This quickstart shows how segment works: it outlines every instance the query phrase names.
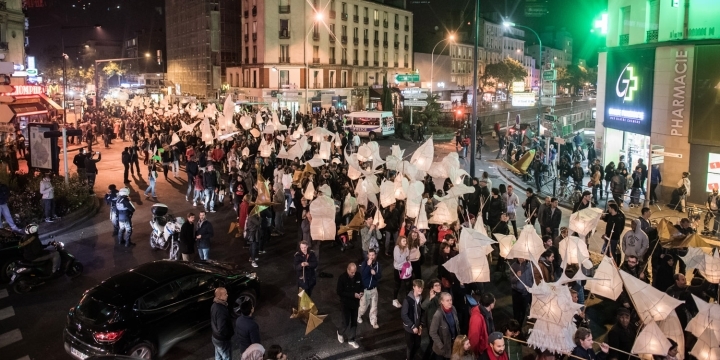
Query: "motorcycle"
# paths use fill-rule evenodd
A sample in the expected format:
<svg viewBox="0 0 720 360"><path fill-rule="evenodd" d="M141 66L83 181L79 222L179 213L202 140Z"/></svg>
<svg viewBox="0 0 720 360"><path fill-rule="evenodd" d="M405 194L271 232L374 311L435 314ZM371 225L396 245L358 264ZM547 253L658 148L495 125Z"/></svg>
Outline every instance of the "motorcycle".
<svg viewBox="0 0 720 360"><path fill-rule="evenodd" d="M19 294L26 293L50 280L56 276L52 273L52 261L50 260L36 262L23 260L16 261L10 283L13 287L14 291ZM64 274L72 279L82 274L84 267L76 258L65 249L64 243L56 241L52 241L45 246L53 246L61 257L61 265L58 274Z"/></svg>
<svg viewBox="0 0 720 360"><path fill-rule="evenodd" d="M175 218L168 213L168 207L163 204L154 204L151 210L153 218L149 223L152 230L150 237L150 245L153 250L169 250L169 260L179 260L178 252L179 248L178 240L181 227L184 222L184 218L180 217Z"/></svg>

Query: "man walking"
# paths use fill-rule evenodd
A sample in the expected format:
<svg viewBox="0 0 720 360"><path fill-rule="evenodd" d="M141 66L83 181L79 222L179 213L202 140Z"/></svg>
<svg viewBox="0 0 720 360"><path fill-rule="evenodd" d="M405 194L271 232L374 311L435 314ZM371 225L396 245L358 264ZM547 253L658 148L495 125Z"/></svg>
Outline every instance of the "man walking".
<svg viewBox="0 0 720 360"><path fill-rule="evenodd" d="M421 342L422 327L421 323L422 315L422 308L421 306L424 283L421 279L413 280L413 287L404 300L402 305L401 316L405 332L406 348L406 360L414 360L417 352L420 348Z"/></svg>
<svg viewBox="0 0 720 360"><path fill-rule="evenodd" d="M559 228L562 216L562 212L558 207L558 198L551 198L550 207L546 209L544 213L545 217L543 221L545 228L544 230L545 234L549 235L553 238L557 237L559 233Z"/></svg>
<svg viewBox="0 0 720 360"><path fill-rule="evenodd" d="M216 196L215 191L218 186L218 173L214 169L213 163L207 163L207 171L203 175L203 181L205 188L205 211L213 213L215 212L215 202Z"/></svg>
<svg viewBox="0 0 720 360"><path fill-rule="evenodd" d="M86 156L85 161L85 168L88 184L90 188L90 192L92 193L96 177L98 173L97 165L96 167L97 162L101 161L101 152L95 152L98 156L97 160L92 158L94 154L91 153Z"/></svg>
<svg viewBox="0 0 720 360"><path fill-rule="evenodd" d="M194 251L196 239L194 222L195 220L195 214L191 213L188 213L185 223L181 227L179 238L179 251L182 255L182 261L192 261L194 255Z"/></svg>
<svg viewBox="0 0 720 360"><path fill-rule="evenodd" d="M355 342L359 303L363 293L363 288L361 276L357 272L357 268L354 263L350 263L347 267L346 272L339 276L337 286L336 292L340 299L342 306L343 319L341 328L337 332L338 340L341 344L347 339L349 345L356 349L360 346Z"/></svg>
<svg viewBox="0 0 720 360"><path fill-rule="evenodd" d="M451 359L453 343L455 339L460 333L459 321L456 310L453 306L452 296L446 292L440 293L440 308L435 313L432 318L429 333L432 340L432 350L436 359Z"/></svg>
<svg viewBox="0 0 720 360"><path fill-rule="evenodd" d="M86 178L85 163L85 159L86 157L84 148L80 148L78 154L75 155L73 159L73 164L76 166L78 175L81 180Z"/></svg>
<svg viewBox="0 0 720 360"><path fill-rule="evenodd" d="M211 240L214 235L214 231L211 223L206 220L206 214L204 210L199 213L199 220L195 231L199 256L200 260L209 260L209 254L210 244Z"/></svg>
<svg viewBox="0 0 720 360"><path fill-rule="evenodd" d="M212 342L215 348L215 360L232 360L232 344L231 340L233 333L233 326L227 302L228 296L227 290L223 287L220 287L215 290L215 295L211 309Z"/></svg>
<svg viewBox="0 0 720 360"><path fill-rule="evenodd" d="M239 352L242 353L252 344L260 344L261 341L260 336L259 327L253 316L254 310L253 304L249 301L243 301L240 305L240 316L237 318L235 326L235 332L239 339Z"/></svg>
<svg viewBox="0 0 720 360"><path fill-rule="evenodd" d="M297 283L298 287L304 290L308 296L312 296L312 291L316 283L316 276L315 272L317 268L318 264L317 258L312 250L309 249L309 243L305 241L301 241L299 245L300 251L296 252L294 256L294 266L296 273Z"/></svg>
<svg viewBox="0 0 720 360"><path fill-rule="evenodd" d="M131 156L129 151L129 147L125 147L121 154L121 161L124 167L124 183L130 183L128 176L129 176L129 172L131 164Z"/></svg>
<svg viewBox="0 0 720 360"><path fill-rule="evenodd" d="M187 162L185 166L186 170L188 187L186 193L186 198L185 196L186 201L190 201L189 198L190 194L194 192L195 186L195 178L199 170L195 155L189 157Z"/></svg>
<svg viewBox="0 0 720 360"><path fill-rule="evenodd" d="M119 231L118 216L117 211L116 204L118 193L118 191L115 184L111 184L108 186L108 190L105 197L106 204L110 206L110 220L113 226L113 231L112 235L117 236Z"/></svg>
<svg viewBox="0 0 720 360"><path fill-rule="evenodd" d="M377 254L375 249L369 249L366 260L359 265L364 290L362 298L360 300L359 311L357 321L358 323L362 323L362 317L366 310L369 303L370 306L369 317L371 325L375 329L379 328L377 321L378 290L377 289L378 283L382 276L379 264L376 260Z"/></svg>
<svg viewBox="0 0 720 360"><path fill-rule="evenodd" d="M136 245L130 240L132 232L132 219L135 209L129 198L129 188L123 188L119 190L116 202L116 207L118 214L118 244L122 245L124 241L126 247L130 247Z"/></svg>

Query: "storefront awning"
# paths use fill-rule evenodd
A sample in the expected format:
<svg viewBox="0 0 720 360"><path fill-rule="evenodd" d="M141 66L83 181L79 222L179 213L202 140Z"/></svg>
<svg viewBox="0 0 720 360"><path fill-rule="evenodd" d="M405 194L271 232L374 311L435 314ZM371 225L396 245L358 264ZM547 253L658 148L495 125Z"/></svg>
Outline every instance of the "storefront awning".
<svg viewBox="0 0 720 360"><path fill-rule="evenodd" d="M46 114L49 112L44 105L39 102L33 102L29 103L8 104L16 116L26 116L35 115Z"/></svg>

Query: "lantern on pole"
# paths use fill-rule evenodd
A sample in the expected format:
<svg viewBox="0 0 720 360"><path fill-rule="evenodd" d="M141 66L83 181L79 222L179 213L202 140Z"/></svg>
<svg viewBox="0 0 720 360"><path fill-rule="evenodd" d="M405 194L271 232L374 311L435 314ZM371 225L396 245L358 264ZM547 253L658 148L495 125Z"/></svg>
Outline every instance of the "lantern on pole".
<svg viewBox="0 0 720 360"><path fill-rule="evenodd" d="M422 199L421 203L420 210L417 217L416 218L416 227L420 230L426 229L425 230L429 229L429 227L427 213L424 208L426 203L427 203L427 199Z"/></svg>
<svg viewBox="0 0 720 360"><path fill-rule="evenodd" d="M430 168L432 164L432 160L434 156L434 150L432 136L427 141L420 146L413 154L411 158L410 163L416 167L419 171L427 172Z"/></svg>
<svg viewBox="0 0 720 360"><path fill-rule="evenodd" d="M595 273L596 281L588 282L588 288L593 294L607 298L612 300L616 300L623 290L623 282L611 258L604 256Z"/></svg>
<svg viewBox="0 0 720 360"><path fill-rule="evenodd" d="M589 207L591 208L586 208L571 214L568 227L570 231L576 232L584 237L589 233L595 230L602 214L602 209Z"/></svg>
<svg viewBox="0 0 720 360"><path fill-rule="evenodd" d="M321 193L317 198L310 203L309 210L311 217L311 237L313 240L328 241L335 240L336 233L335 218L335 205L333 199L326 195Z"/></svg>
<svg viewBox="0 0 720 360"><path fill-rule="evenodd" d="M303 197L309 201L313 200L315 196L315 191L314 186L312 182L308 182L307 186L303 194Z"/></svg>
<svg viewBox="0 0 720 360"><path fill-rule="evenodd" d="M678 354L677 356L678 360L684 360L685 348L685 335L678 317L675 312L671 312L666 319L658 322L657 323L658 326L666 336L666 337L675 341L678 345Z"/></svg>
<svg viewBox="0 0 720 360"><path fill-rule="evenodd" d="M708 329L712 330L716 338L720 337L720 305L706 302L693 294L692 297L698 309L698 312L688 323L685 330L691 332L694 336L699 337Z"/></svg>
<svg viewBox="0 0 720 360"><path fill-rule="evenodd" d="M507 258L509 252L513 245L516 241L515 235L506 235L495 233L492 235L494 235L497 240L499 244L499 248L500 256L504 258ZM481 223L481 217L477 221Z"/></svg>
<svg viewBox="0 0 720 360"><path fill-rule="evenodd" d="M569 236L559 242L558 250L562 257L562 261L567 261L567 264L582 264L582 266L588 269L592 267L592 263L590 260L590 256L587 245L583 239L575 236Z"/></svg>
<svg viewBox="0 0 720 360"><path fill-rule="evenodd" d="M632 299L639 317L645 323L663 320L678 306L685 302L676 299L669 295L656 289L650 285L621 270L619 272L628 294Z"/></svg>
<svg viewBox="0 0 720 360"><path fill-rule="evenodd" d="M654 321L651 321L646 324L635 340L631 353L636 354L648 354L664 356L667 355L669 349L672 346L665 335Z"/></svg>
<svg viewBox="0 0 720 360"><path fill-rule="evenodd" d="M720 346L712 330L707 328L698 339L690 354L694 356L698 359L720 359Z"/></svg>
<svg viewBox="0 0 720 360"><path fill-rule="evenodd" d="M331 150L331 143L327 141L324 141L320 143L319 156L319 158L326 160L330 160Z"/></svg>
<svg viewBox="0 0 720 360"><path fill-rule="evenodd" d="M475 282L490 282L490 271L489 266L485 252L479 251L466 251L458 254L450 259L442 265L444 267L449 271L456 275L457 279L463 284L467 284Z"/></svg>
<svg viewBox="0 0 720 360"><path fill-rule="evenodd" d="M534 225L527 224L523 228L517 240L513 245L506 257L508 259L522 258L527 259L536 264L537 264L542 254L545 250L541 239L536 232Z"/></svg>
<svg viewBox="0 0 720 360"><path fill-rule="evenodd" d="M383 208L387 207L396 202L395 196L394 195L395 191L395 187L394 183L386 180L384 180L380 186L380 202Z"/></svg>

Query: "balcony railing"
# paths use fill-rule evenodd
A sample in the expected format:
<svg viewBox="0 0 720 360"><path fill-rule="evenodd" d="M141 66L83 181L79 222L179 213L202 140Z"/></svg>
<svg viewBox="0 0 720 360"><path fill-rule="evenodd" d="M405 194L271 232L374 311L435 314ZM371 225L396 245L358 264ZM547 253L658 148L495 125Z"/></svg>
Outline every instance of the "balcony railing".
<svg viewBox="0 0 720 360"><path fill-rule="evenodd" d="M341 65L347 65L347 59L342 59L341 61Z"/></svg>
<svg viewBox="0 0 720 360"><path fill-rule="evenodd" d="M374 46L377 47L379 46L379 40L375 39L374 42Z"/></svg>
<svg viewBox="0 0 720 360"><path fill-rule="evenodd" d="M365 46L368 46L369 44L369 39L364 39L363 42Z"/></svg>
<svg viewBox="0 0 720 360"><path fill-rule="evenodd" d="M386 61L384 61L383 64L384 67L387 67L388 66L388 62Z"/></svg>
<svg viewBox="0 0 720 360"><path fill-rule="evenodd" d="M253 58L252 59L252 63L255 64L257 63L257 58L255 57Z"/></svg>
<svg viewBox="0 0 720 360"><path fill-rule="evenodd" d="M374 20L374 26L379 26L380 21L378 20Z"/></svg>
<svg viewBox="0 0 720 360"><path fill-rule="evenodd" d="M383 41L383 46L384 48L388 48L388 41L384 40L386 41Z"/></svg>
<svg viewBox="0 0 720 360"><path fill-rule="evenodd" d="M257 33L253 33L252 35L252 39L253 41L257 40Z"/></svg>
<svg viewBox="0 0 720 360"><path fill-rule="evenodd" d="M335 43L336 39L334 35L333 34L329 34L329 40L331 43Z"/></svg>
<svg viewBox="0 0 720 360"><path fill-rule="evenodd" d="M354 60L353 61L353 65L356 66L358 65L358 60L356 59Z"/></svg>
<svg viewBox="0 0 720 360"><path fill-rule="evenodd" d="M312 37L313 40L318 41L320 40L320 33L318 32L313 32Z"/></svg>
<svg viewBox="0 0 720 360"><path fill-rule="evenodd" d="M248 18L249 16L249 11L247 10L246 9L243 13L244 18Z"/></svg>
<svg viewBox="0 0 720 360"><path fill-rule="evenodd" d="M249 41L249 36L250 35L246 34L244 36L244 41L247 42Z"/></svg>
<svg viewBox="0 0 720 360"><path fill-rule="evenodd" d="M395 49L399 49L399 42L394 42L394 47Z"/></svg>
<svg viewBox="0 0 720 360"><path fill-rule="evenodd" d="M358 45L359 43L359 38L353 38L353 41L354 45Z"/></svg>
<svg viewBox="0 0 720 360"><path fill-rule="evenodd" d="M629 45L629 34L623 34L619 36L619 46L625 46Z"/></svg>
<svg viewBox="0 0 720 360"><path fill-rule="evenodd" d="M320 63L320 58L313 58L312 61L313 59L313 63L318 64L316 63Z"/></svg>
<svg viewBox="0 0 720 360"><path fill-rule="evenodd" d="M658 40L659 33L658 30L650 30L646 32L646 42L650 43L653 42L657 42Z"/></svg>
<svg viewBox="0 0 720 360"><path fill-rule="evenodd" d="M353 82L353 86L356 87L358 86L358 83L357 82Z"/></svg>
<svg viewBox="0 0 720 360"><path fill-rule="evenodd" d="M290 37L290 35L288 29L281 29L279 32L279 38L282 39L289 39Z"/></svg>
<svg viewBox="0 0 720 360"><path fill-rule="evenodd" d="M374 61L373 64L374 62L374 66L379 66L379 61Z"/></svg>
<svg viewBox="0 0 720 360"><path fill-rule="evenodd" d="M347 42L347 36L341 36L341 42L342 44L346 44Z"/></svg>
<svg viewBox="0 0 720 360"><path fill-rule="evenodd" d="M388 28L389 26L389 22L386 20L383 21L383 26L384 28Z"/></svg>
<svg viewBox="0 0 720 360"><path fill-rule="evenodd" d="M279 5L279 13L284 14L290 13L290 5Z"/></svg>
<svg viewBox="0 0 720 360"><path fill-rule="evenodd" d="M321 84L319 83L314 83L313 86L313 88L318 89L322 88Z"/></svg>
<svg viewBox="0 0 720 360"><path fill-rule="evenodd" d="M404 29L405 31L409 31L409 25L404 25Z"/></svg>
<svg viewBox="0 0 720 360"><path fill-rule="evenodd" d="M395 30L399 30L399 25L396 21L396 23L394 23L394 28Z"/></svg>
<svg viewBox="0 0 720 360"><path fill-rule="evenodd" d="M249 64L250 62L249 63L249 58L244 58L244 59L243 63L245 64Z"/></svg>
<svg viewBox="0 0 720 360"><path fill-rule="evenodd" d="M363 66L369 66L369 64L368 60L364 60L363 62Z"/></svg>
<svg viewBox="0 0 720 360"><path fill-rule="evenodd" d="M332 58L329 59L329 64L334 64L332 65L336 64L336 59Z"/></svg>
<svg viewBox="0 0 720 360"><path fill-rule="evenodd" d="M407 68L408 68L408 63L406 62L404 62L404 67Z"/></svg>
<svg viewBox="0 0 720 360"><path fill-rule="evenodd" d="M353 18L353 22L358 23L359 21L359 17L358 15L354 15Z"/></svg>
<svg viewBox="0 0 720 360"><path fill-rule="evenodd" d="M404 46L404 50L408 50L409 48L409 44L405 43Z"/></svg>
<svg viewBox="0 0 720 360"><path fill-rule="evenodd" d="M290 63L290 58L288 57L279 57L279 63Z"/></svg>
<svg viewBox="0 0 720 360"><path fill-rule="evenodd" d="M397 68L399 64L398 62L395 62L394 65L395 68Z"/></svg>
<svg viewBox="0 0 720 360"><path fill-rule="evenodd" d="M341 20L346 21L348 20L348 14L346 13L341 13Z"/></svg>
<svg viewBox="0 0 720 360"><path fill-rule="evenodd" d="M252 11L252 15L254 18L257 14L257 7L255 6L253 6Z"/></svg>
<svg viewBox="0 0 720 360"><path fill-rule="evenodd" d="M369 24L369 19L368 17L364 17L363 20L364 24Z"/></svg>
<svg viewBox="0 0 720 360"><path fill-rule="evenodd" d="M330 11L329 12L329 18L331 19L335 19L336 17L336 12L332 10Z"/></svg>

